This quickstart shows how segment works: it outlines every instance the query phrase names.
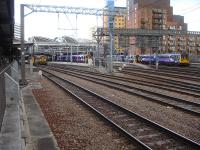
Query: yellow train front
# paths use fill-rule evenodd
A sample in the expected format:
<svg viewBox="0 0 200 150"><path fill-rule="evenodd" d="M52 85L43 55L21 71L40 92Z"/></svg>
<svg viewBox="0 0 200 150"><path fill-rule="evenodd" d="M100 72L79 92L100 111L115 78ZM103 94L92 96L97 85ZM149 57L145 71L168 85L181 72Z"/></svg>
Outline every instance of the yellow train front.
<svg viewBox="0 0 200 150"><path fill-rule="evenodd" d="M180 65L188 66L190 62L189 61L189 55L186 53L182 53L180 59Z"/></svg>
<svg viewBox="0 0 200 150"><path fill-rule="evenodd" d="M43 55L35 55L33 58L33 65L46 65L47 63L47 56Z"/></svg>

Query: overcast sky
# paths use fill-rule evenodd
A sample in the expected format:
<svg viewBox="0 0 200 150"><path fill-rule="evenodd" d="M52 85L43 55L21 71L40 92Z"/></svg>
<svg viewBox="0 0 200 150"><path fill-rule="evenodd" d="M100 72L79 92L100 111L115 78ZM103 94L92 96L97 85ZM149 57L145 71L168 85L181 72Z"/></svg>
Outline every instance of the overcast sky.
<svg viewBox="0 0 200 150"><path fill-rule="evenodd" d="M101 26L102 22L102 17L90 16L82 15L78 15L77 20L75 15L54 14L44 13L33 13L25 17L25 38L27 41L27 38L35 35L38 36L42 36L52 38L59 36L65 35L77 37L82 38L87 38L91 39L91 28L97 26L97 25ZM200 0L171 0L171 5L174 9L174 14L179 15L183 15L185 19L185 23L188 23L188 31L200 31ZM105 0L15 0L15 22L18 23L20 22L20 9L19 5L23 3L34 4L51 5L80 7L95 8L103 8L105 5ZM116 6L126 6L126 0L115 0Z"/></svg>

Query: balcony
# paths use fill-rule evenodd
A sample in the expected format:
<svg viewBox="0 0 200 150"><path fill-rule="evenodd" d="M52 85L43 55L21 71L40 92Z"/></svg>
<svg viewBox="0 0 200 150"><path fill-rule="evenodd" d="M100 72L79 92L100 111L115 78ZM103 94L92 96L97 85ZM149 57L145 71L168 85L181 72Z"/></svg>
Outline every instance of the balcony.
<svg viewBox="0 0 200 150"><path fill-rule="evenodd" d="M168 38L169 41L173 41L177 38L171 36L169 37Z"/></svg>
<svg viewBox="0 0 200 150"><path fill-rule="evenodd" d="M163 19L164 18L163 14L153 14L152 18L153 17L154 18Z"/></svg>
<svg viewBox="0 0 200 150"><path fill-rule="evenodd" d="M195 41L195 37L189 37L188 40L191 41Z"/></svg>
<svg viewBox="0 0 200 150"><path fill-rule="evenodd" d="M186 41L186 38L182 37L179 37L178 40L181 41Z"/></svg>
<svg viewBox="0 0 200 150"><path fill-rule="evenodd" d="M195 49L195 47L190 47L188 48L190 51L194 51Z"/></svg>
<svg viewBox="0 0 200 150"><path fill-rule="evenodd" d="M172 46L176 44L173 42L168 42L168 46Z"/></svg>
<svg viewBox="0 0 200 150"><path fill-rule="evenodd" d="M200 42L196 43L196 47L200 47L200 43L198 43Z"/></svg>
<svg viewBox="0 0 200 150"><path fill-rule="evenodd" d="M152 9L152 12L155 13L164 14L166 12L162 9L157 9L156 8Z"/></svg>
<svg viewBox="0 0 200 150"><path fill-rule="evenodd" d="M177 49L173 46L169 46L168 49L168 51L175 51Z"/></svg>
<svg viewBox="0 0 200 150"><path fill-rule="evenodd" d="M189 46L194 47L195 45L195 43L193 42L188 42L188 44Z"/></svg>
<svg viewBox="0 0 200 150"><path fill-rule="evenodd" d="M162 19L153 19L153 23L156 24L162 25L164 23Z"/></svg>
<svg viewBox="0 0 200 150"><path fill-rule="evenodd" d="M178 42L178 46L185 46L187 44L184 42Z"/></svg>

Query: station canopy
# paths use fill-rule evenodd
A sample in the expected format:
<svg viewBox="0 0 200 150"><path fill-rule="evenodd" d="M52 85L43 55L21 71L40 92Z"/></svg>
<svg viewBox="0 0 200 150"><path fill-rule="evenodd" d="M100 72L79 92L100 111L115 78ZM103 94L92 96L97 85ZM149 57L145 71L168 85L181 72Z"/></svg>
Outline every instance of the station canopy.
<svg viewBox="0 0 200 150"><path fill-rule="evenodd" d="M81 52L87 51L95 48L96 46L96 42L88 39L76 39L72 37L67 36L57 37L53 39L52 39L45 37L37 36L33 36L28 39L28 42L32 42L35 49L35 54L36 52L47 53L56 53L61 52L63 53L68 52L72 49L73 51L77 51L77 49Z"/></svg>

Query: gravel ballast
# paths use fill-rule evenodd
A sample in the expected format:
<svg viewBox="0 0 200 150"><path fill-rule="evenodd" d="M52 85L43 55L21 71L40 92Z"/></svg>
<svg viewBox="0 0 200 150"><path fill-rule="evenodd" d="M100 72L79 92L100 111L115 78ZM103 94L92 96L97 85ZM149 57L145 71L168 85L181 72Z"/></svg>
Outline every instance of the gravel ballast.
<svg viewBox="0 0 200 150"><path fill-rule="evenodd" d="M175 109L173 107L165 106L146 100L142 98L125 93L117 90L111 89L105 86L96 84L88 81L83 80L79 78L74 77L57 73L58 74L63 77L80 85L86 87L90 90L94 91L99 94L115 102L116 103L121 105L135 112L168 128L199 143L200 143L200 118Z"/></svg>
<svg viewBox="0 0 200 150"><path fill-rule="evenodd" d="M109 125L98 117L91 111L84 107L73 98L65 93L52 83L44 78L40 81L43 87L42 89L34 89L33 93L37 100L45 116L61 150L78 149L76 150L83 149L88 149L97 150L102 149L106 150L107 149L111 150L122 149L139 149L126 139L115 130Z"/></svg>

